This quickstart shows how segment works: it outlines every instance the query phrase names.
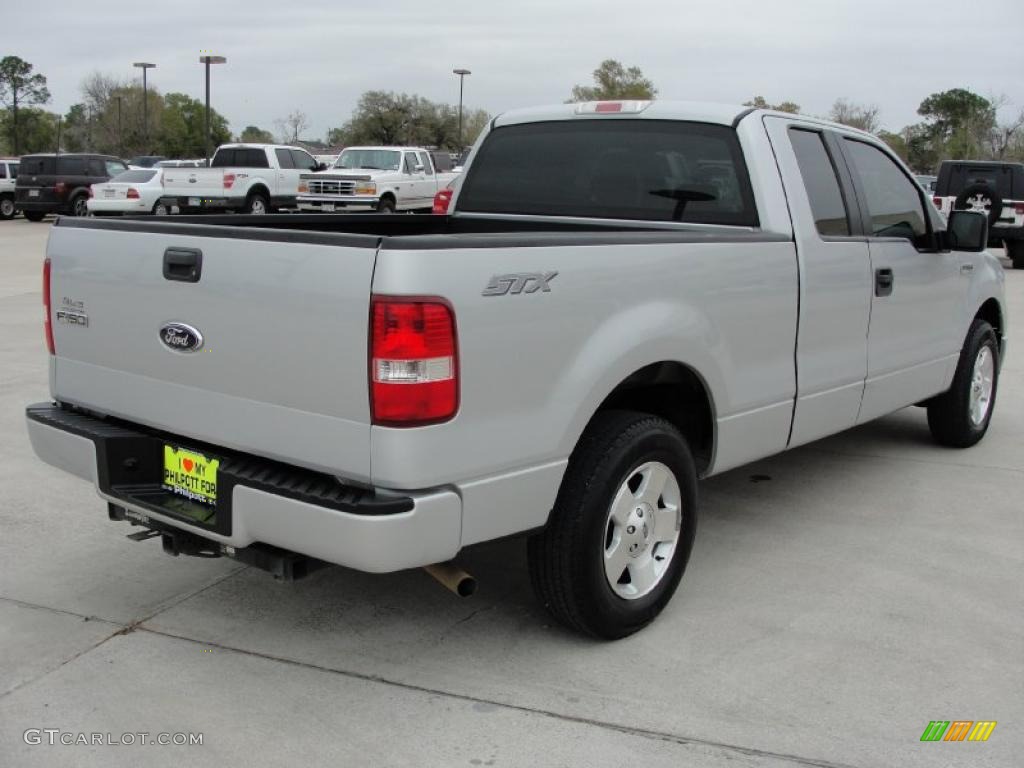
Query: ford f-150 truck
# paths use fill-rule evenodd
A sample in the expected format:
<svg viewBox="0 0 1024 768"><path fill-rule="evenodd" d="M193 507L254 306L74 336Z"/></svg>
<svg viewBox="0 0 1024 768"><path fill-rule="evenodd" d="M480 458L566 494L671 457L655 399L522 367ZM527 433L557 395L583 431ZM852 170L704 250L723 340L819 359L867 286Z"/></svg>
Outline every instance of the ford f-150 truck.
<svg viewBox="0 0 1024 768"><path fill-rule="evenodd" d="M431 211L434 196L457 176L450 171L450 158L447 153L431 152L419 147L351 147L343 150L332 168L318 173L302 174L296 203L300 211L331 212L346 210L353 211L378 211L384 213L411 211Z"/></svg>
<svg viewBox="0 0 1024 768"><path fill-rule="evenodd" d="M324 167L303 149L282 145L251 144L224 144L217 149L208 168L167 168L163 173L165 196L160 200L167 208L176 207L183 213L236 211L254 214L267 214L279 209L294 207L301 174L320 169Z"/></svg>
<svg viewBox="0 0 1024 768"><path fill-rule="evenodd" d="M465 546L524 533L535 592L556 618L572 628L604 638L624 637L652 620L669 601L687 564L698 522L698 480L914 405L924 405L936 441L962 449L980 440L990 424L1007 340L1002 268L985 249L987 221L976 212L953 211L945 221L901 162L875 137L844 126L788 114L704 104L624 101L555 106L504 113L480 137L447 216L305 215L128 220L60 219L49 237L43 289L52 401L27 408L28 431L38 457L93 484L115 520L129 520L161 538L167 552L231 556L287 576L315 561L379 573L451 561Z"/></svg>

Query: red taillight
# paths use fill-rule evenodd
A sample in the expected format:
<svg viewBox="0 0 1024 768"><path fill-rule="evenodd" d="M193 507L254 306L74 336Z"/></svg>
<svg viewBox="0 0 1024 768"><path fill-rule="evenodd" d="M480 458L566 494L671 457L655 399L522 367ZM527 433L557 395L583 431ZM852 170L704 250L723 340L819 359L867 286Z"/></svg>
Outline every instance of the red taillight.
<svg viewBox="0 0 1024 768"><path fill-rule="evenodd" d="M1016 203L1014 208L1016 215L1024 215L1024 203Z"/></svg>
<svg viewBox="0 0 1024 768"><path fill-rule="evenodd" d="M127 199L132 199L136 200L140 199L140 195L137 189L133 188L129 188L127 191L126 196Z"/></svg>
<svg viewBox="0 0 1024 768"><path fill-rule="evenodd" d="M941 210L942 208L942 199L939 197L933 197L933 203L937 208Z"/></svg>
<svg viewBox="0 0 1024 768"><path fill-rule="evenodd" d="M453 192L451 189L446 188L438 191L433 200L432 213L437 214L447 214Z"/></svg>
<svg viewBox="0 0 1024 768"><path fill-rule="evenodd" d="M227 190L232 188L236 178L234 174L224 174L223 179L223 188Z"/></svg>
<svg viewBox="0 0 1024 768"><path fill-rule="evenodd" d="M441 300L374 297L371 304L370 343L370 396L373 423L396 426L417 426L447 420L454 415L458 407L458 363L454 314L449 305Z"/></svg>
<svg viewBox="0 0 1024 768"><path fill-rule="evenodd" d="M45 315L44 323L46 343L50 355L55 355L55 348L51 318L51 262L49 258L44 259L42 292Z"/></svg>
<svg viewBox="0 0 1024 768"><path fill-rule="evenodd" d="M64 182L57 182L54 187L55 194L60 198L64 197L67 192L67 184Z"/></svg>

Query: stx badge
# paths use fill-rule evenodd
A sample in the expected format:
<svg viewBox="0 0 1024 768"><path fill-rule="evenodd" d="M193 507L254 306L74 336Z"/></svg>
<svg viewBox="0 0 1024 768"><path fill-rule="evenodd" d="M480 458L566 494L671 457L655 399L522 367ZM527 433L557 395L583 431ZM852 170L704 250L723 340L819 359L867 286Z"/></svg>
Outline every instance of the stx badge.
<svg viewBox="0 0 1024 768"><path fill-rule="evenodd" d="M487 286L482 293L483 296L500 296L508 294L516 295L522 293L532 294L539 291L546 292L552 291L548 283L558 275L557 271L543 273L517 273L492 276Z"/></svg>

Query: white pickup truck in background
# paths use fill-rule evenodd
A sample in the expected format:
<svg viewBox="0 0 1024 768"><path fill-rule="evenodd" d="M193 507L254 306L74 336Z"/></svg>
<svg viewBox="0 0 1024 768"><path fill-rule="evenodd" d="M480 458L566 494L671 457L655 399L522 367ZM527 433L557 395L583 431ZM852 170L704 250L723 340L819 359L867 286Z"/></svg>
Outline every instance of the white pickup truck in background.
<svg viewBox="0 0 1024 768"><path fill-rule="evenodd" d="M302 175L297 200L299 211L332 212L339 210L392 212L403 211L430 211L435 195L458 175L451 170L450 155L446 152L433 152L417 147L378 147L346 147L330 170Z"/></svg>
<svg viewBox="0 0 1024 768"><path fill-rule="evenodd" d="M167 168L164 172L165 197L161 201L168 207L176 206L183 214L209 211L239 211L254 214L264 214L285 208L294 208L301 175L325 167L303 149L284 145L256 144L225 144L218 148L211 161L209 168Z"/></svg>

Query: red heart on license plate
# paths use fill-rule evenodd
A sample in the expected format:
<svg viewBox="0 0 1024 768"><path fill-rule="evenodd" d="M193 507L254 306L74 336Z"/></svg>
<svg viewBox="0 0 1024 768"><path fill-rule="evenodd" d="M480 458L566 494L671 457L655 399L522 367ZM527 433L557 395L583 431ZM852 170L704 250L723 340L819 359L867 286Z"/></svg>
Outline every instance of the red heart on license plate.
<svg viewBox="0 0 1024 768"><path fill-rule="evenodd" d="M186 458L182 460L182 465L186 472L191 473L194 466L193 460Z"/></svg>

